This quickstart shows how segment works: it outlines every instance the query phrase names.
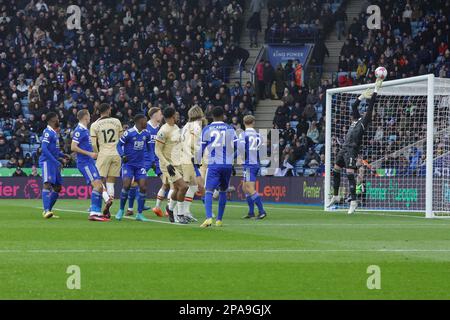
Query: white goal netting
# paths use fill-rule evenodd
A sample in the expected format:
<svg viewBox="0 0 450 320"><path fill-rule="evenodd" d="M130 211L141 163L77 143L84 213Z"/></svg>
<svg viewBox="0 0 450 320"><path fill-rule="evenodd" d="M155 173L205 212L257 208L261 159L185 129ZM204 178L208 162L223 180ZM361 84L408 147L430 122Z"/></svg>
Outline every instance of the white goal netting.
<svg viewBox="0 0 450 320"><path fill-rule="evenodd" d="M377 99L373 114L372 122L366 130L357 163L357 196L361 210L408 211L427 211L427 216L447 216L450 212L450 79L433 78L431 75L391 81L385 81ZM325 190L326 205L333 190L332 170L337 153L343 143L351 121L351 106L355 99L369 86L365 85L327 90L327 142ZM344 173L341 180L340 196L343 202L334 209L349 207L346 199L348 195L348 182ZM428 138L433 141L432 151L427 149L427 132L434 132ZM365 101L360 104L360 114L365 113L366 105ZM427 152L433 155L431 163L427 161ZM427 181L432 188L427 193ZM432 173L428 175L432 165Z"/></svg>

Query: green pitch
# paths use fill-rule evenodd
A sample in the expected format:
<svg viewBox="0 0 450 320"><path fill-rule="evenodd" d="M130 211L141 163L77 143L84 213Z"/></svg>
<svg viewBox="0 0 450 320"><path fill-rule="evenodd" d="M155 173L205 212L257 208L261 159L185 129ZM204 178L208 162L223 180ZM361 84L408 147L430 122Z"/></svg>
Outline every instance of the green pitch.
<svg viewBox="0 0 450 320"><path fill-rule="evenodd" d="M262 221L247 221L240 219L246 212L246 205L241 203L229 203L222 228L201 229L196 225L172 225L148 213L155 222L116 221L101 223L87 221L88 201L58 201L55 211L61 219L41 219L40 200L1 200L0 205L0 299L326 299L450 299L450 220L427 220L414 215L380 214L359 214L351 217L343 213L325 214L320 207L303 207L280 205L267 205L268 218ZM368 290L367 285L367 268L372 265L380 266L381 290ZM81 290L69 290L66 283L69 276L66 272L70 265L80 266ZM199 219L203 217L202 205L197 201L192 210Z"/></svg>

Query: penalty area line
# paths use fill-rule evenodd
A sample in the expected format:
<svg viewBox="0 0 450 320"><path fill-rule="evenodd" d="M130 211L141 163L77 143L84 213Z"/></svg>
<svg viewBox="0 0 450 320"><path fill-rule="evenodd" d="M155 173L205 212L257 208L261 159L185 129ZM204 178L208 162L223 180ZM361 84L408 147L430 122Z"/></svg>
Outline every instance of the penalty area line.
<svg viewBox="0 0 450 320"><path fill-rule="evenodd" d="M15 253L450 253L450 249L399 249L392 248L394 249L28 249L24 250L18 249L0 249L0 254Z"/></svg>
<svg viewBox="0 0 450 320"><path fill-rule="evenodd" d="M181 226L190 226L186 224L174 223L173 223L166 221L162 221L146 218L148 220L144 221L137 221L140 222L151 222L165 224ZM68 209L54 208L54 210L64 212L78 213L89 214L87 211L83 211L79 210ZM135 218L127 216L122 217L125 219L131 220L135 220ZM44 209L41 207L34 207L37 209ZM113 216L111 220L116 220Z"/></svg>

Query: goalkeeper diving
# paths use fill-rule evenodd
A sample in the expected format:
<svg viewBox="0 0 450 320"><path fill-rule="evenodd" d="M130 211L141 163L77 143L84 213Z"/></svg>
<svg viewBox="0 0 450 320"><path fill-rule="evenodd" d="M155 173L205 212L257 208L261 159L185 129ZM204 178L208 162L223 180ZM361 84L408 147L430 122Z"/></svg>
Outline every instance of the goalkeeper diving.
<svg viewBox="0 0 450 320"><path fill-rule="evenodd" d="M346 171L349 185L350 199L350 206L348 212L349 214L353 214L358 206L356 191L356 180L355 176L357 159L362 143L364 135L372 119L374 105L375 105L378 93L382 85L383 80L380 78L376 80L374 89L368 89L360 95L352 105L352 122L346 136L343 144L336 157L333 173L333 195L327 207L330 207L340 202L339 190L340 186L342 169L346 167ZM364 99L368 100L368 104L366 112L364 116L361 115L358 109L359 105Z"/></svg>

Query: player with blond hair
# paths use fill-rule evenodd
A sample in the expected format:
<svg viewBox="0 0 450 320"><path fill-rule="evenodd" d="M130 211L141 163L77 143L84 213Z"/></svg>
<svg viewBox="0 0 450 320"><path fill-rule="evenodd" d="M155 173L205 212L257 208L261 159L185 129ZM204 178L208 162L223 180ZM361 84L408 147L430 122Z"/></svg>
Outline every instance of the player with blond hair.
<svg viewBox="0 0 450 320"><path fill-rule="evenodd" d="M182 150L181 159L183 175L184 181L190 186L186 193L184 201L185 207L184 209L185 215L189 221L198 221L193 216L190 209L193 199L198 190L202 195L204 192L204 181L199 171L200 164L195 161L196 156L201 153L201 139L202 127L204 119L204 114L202 108L197 105L191 108L188 112L188 121L181 131Z"/></svg>

